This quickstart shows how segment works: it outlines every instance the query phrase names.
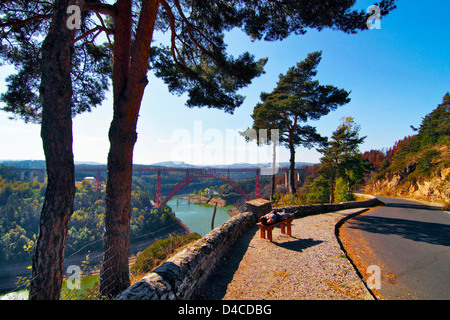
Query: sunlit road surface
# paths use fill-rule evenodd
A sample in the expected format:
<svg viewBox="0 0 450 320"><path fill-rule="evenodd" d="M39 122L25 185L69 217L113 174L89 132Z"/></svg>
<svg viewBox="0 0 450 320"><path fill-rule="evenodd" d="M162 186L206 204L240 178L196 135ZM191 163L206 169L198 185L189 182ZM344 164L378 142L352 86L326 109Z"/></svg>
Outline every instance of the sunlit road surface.
<svg viewBox="0 0 450 320"><path fill-rule="evenodd" d="M385 299L450 299L450 213L418 202L393 198L379 197L386 205L362 215L349 220L346 224L346 228L353 231L364 245L365 249L358 249L362 251L370 251L370 263L380 266L382 278L380 292Z"/></svg>

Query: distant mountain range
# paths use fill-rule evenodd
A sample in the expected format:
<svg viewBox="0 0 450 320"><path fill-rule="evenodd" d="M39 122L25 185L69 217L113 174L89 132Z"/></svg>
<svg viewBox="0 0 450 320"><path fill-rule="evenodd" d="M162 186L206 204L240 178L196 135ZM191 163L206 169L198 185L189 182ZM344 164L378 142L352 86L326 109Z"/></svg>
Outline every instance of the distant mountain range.
<svg viewBox="0 0 450 320"><path fill-rule="evenodd" d="M134 166L139 168L152 167L160 167L183 168L229 168L271 168L272 163L249 164L250 163L238 163L230 165L210 165L200 166L189 164L184 162L170 161L161 162L155 163L149 165L135 164ZM0 160L0 165L14 166L20 168L28 168L39 169L46 168L45 161L43 160ZM100 167L104 167L107 165L101 163L95 162L91 162L75 161L76 167L89 167L93 166ZM315 164L313 163L301 162L297 162L296 165L297 168ZM277 164L279 168L285 168L289 167L289 162L281 162Z"/></svg>
<svg viewBox="0 0 450 320"><path fill-rule="evenodd" d="M0 165L12 166L14 167L21 168L40 169L44 169L46 168L46 164L45 160L0 160ZM78 166L106 166L106 164L102 164L97 162L83 162L75 161L75 165Z"/></svg>
<svg viewBox="0 0 450 320"><path fill-rule="evenodd" d="M204 168L202 167L213 168L271 168L273 163L261 163L257 164L241 163L237 163L229 165L207 165L201 166L193 165L183 162L166 161L162 162L155 163L148 166L159 166L163 167L182 168L194 168L199 167ZM314 163L301 162L297 162L296 167L298 168L311 165L314 165ZM281 168L286 168L290 166L289 162L281 162L276 165Z"/></svg>

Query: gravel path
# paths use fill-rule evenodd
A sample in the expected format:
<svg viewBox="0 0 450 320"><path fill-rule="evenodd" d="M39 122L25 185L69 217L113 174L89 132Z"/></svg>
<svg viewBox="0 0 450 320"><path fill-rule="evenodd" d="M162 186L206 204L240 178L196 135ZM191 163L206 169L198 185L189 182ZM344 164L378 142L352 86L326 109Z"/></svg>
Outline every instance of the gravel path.
<svg viewBox="0 0 450 320"><path fill-rule="evenodd" d="M248 230L236 243L218 265L208 279L203 287L194 295L193 299L223 300L297 300L304 299L313 300L330 299L334 300L353 299L372 299L372 297L341 249L335 235L335 224L347 215L362 211L361 209L352 209L311 216L294 220L292 224L292 237L280 233L279 226L273 230L273 243L261 238L257 226Z"/></svg>

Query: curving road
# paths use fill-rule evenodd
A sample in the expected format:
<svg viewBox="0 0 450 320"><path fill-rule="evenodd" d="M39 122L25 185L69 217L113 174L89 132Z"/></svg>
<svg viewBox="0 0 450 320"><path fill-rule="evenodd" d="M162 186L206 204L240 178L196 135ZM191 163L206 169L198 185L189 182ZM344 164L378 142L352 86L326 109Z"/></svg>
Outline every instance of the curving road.
<svg viewBox="0 0 450 320"><path fill-rule="evenodd" d="M418 202L393 198L379 197L386 205L349 220L344 227L352 234L358 244L355 248L367 262L370 265L374 264L380 266L382 278L380 292L383 297L387 299L450 299L450 213L437 208L428 206Z"/></svg>

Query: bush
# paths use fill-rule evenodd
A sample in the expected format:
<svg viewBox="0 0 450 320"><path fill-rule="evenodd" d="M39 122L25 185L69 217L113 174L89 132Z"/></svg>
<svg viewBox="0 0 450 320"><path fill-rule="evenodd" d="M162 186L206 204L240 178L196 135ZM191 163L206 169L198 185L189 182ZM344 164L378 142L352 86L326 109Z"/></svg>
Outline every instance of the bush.
<svg viewBox="0 0 450 320"><path fill-rule="evenodd" d="M305 189L305 193L306 203L311 204L328 203L330 200L330 185L328 179L321 176L315 180Z"/></svg>
<svg viewBox="0 0 450 320"><path fill-rule="evenodd" d="M355 201L355 197L353 193L348 187L348 183L341 177L337 179L336 184L334 195L335 195L335 201L339 203L340 202L342 202Z"/></svg>
<svg viewBox="0 0 450 320"><path fill-rule="evenodd" d="M305 204L302 198L293 196L289 193L286 194L274 194L273 201L273 207L274 207L297 206Z"/></svg>

